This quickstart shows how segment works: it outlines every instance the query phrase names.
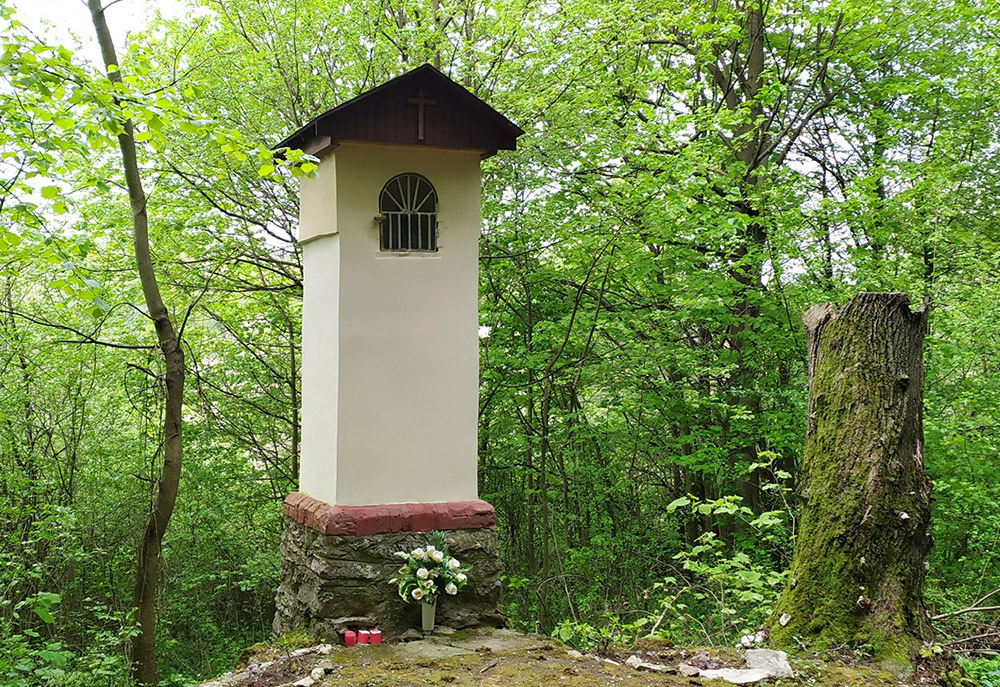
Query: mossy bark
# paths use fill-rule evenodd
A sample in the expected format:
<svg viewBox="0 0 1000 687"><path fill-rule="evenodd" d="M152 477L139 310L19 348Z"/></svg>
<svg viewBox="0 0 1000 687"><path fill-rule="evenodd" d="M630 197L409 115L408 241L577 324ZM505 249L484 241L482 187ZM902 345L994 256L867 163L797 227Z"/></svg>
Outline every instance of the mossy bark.
<svg viewBox="0 0 1000 687"><path fill-rule="evenodd" d="M809 413L801 487L803 506L789 583L781 595L768 622L772 644L827 649L861 646L883 661L903 667L910 664L923 640L931 638L931 629L923 599L925 560L931 542L928 532L931 484L924 472L922 414L924 376L922 346L928 320L926 310L911 311L906 294L863 292L850 301L839 314L829 305L813 306L804 317L809 352Z"/></svg>

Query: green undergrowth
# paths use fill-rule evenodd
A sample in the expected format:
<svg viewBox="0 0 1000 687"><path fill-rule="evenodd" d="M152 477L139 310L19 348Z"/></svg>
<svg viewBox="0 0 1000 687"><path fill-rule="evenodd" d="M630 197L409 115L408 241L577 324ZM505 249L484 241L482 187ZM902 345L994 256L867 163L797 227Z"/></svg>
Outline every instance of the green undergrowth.
<svg viewBox="0 0 1000 687"><path fill-rule="evenodd" d="M971 677L977 681L981 687L1000 687L1000 656L992 658L970 659L961 659L959 661Z"/></svg>

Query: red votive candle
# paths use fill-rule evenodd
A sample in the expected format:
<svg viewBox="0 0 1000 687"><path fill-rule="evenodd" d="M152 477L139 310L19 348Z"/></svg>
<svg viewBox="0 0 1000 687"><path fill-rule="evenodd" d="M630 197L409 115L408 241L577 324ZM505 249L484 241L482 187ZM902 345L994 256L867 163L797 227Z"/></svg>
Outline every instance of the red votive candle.
<svg viewBox="0 0 1000 687"><path fill-rule="evenodd" d="M344 634L344 642L346 647L351 647L356 645L357 641L357 636L355 632L350 630L346 630Z"/></svg>
<svg viewBox="0 0 1000 687"><path fill-rule="evenodd" d="M370 644L370 630L360 630L358 633L358 644Z"/></svg>
<svg viewBox="0 0 1000 687"><path fill-rule="evenodd" d="M382 634L379 629L375 629L370 631L370 644L382 644Z"/></svg>

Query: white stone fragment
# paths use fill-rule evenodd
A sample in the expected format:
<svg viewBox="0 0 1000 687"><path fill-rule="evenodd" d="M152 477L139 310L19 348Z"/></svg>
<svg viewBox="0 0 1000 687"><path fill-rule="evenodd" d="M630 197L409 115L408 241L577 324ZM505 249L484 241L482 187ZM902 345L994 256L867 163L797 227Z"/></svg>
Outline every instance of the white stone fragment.
<svg viewBox="0 0 1000 687"><path fill-rule="evenodd" d="M639 656L631 655L625 662L626 665L638 670L647 670L655 672L665 672L669 670L667 666L659 664L650 663L642 660Z"/></svg>
<svg viewBox="0 0 1000 687"><path fill-rule="evenodd" d="M316 681L322 680L325 676L326 672L323 668L317 667L312 670L310 674L310 678Z"/></svg>
<svg viewBox="0 0 1000 687"><path fill-rule="evenodd" d="M910 517L906 512L902 512L899 517L903 520L907 520L911 518Z"/></svg>
<svg viewBox="0 0 1000 687"><path fill-rule="evenodd" d="M567 651L568 656L572 658L578 659L583 657L582 653L574 649L571 649Z"/></svg>
<svg viewBox="0 0 1000 687"><path fill-rule="evenodd" d="M619 666L622 664L618 662L611 659L606 658L605 657L604 662L612 665Z"/></svg>
<svg viewBox="0 0 1000 687"><path fill-rule="evenodd" d="M326 655L332 652L333 648L332 644L321 644L316 647L316 650L318 653Z"/></svg>
<svg viewBox="0 0 1000 687"><path fill-rule="evenodd" d="M738 645L737 648L750 648L765 641L767 638L767 634L765 630L758 630L757 632L751 635L746 635L742 636Z"/></svg>
<svg viewBox="0 0 1000 687"><path fill-rule="evenodd" d="M300 648L290 653L291 657L299 657L313 652L314 648L312 647L308 647L304 648Z"/></svg>
<svg viewBox="0 0 1000 687"><path fill-rule="evenodd" d="M790 614L785 613L780 616L779 621L780 625L784 627L788 625L792 618Z"/></svg>
<svg viewBox="0 0 1000 687"><path fill-rule="evenodd" d="M739 669L725 668L723 669L709 670L701 671L699 677L706 679L722 679L734 684L753 684L762 681L771 677L766 671L760 670Z"/></svg>
<svg viewBox="0 0 1000 687"><path fill-rule="evenodd" d="M291 684L295 687L311 687L316 682L310 677L305 677Z"/></svg>
<svg viewBox="0 0 1000 687"><path fill-rule="evenodd" d="M684 676L693 677L697 676L701 673L701 669L689 664L685 663L680 663L678 667L678 671Z"/></svg>
<svg viewBox="0 0 1000 687"><path fill-rule="evenodd" d="M746 651L745 660L748 669L757 670L763 670L769 673L770 676L781 678L792 678L794 675L787 658L787 654L783 651L772 650L768 649L752 649Z"/></svg>
<svg viewBox="0 0 1000 687"><path fill-rule="evenodd" d="M672 672L668 666L660 664L656 664L647 662L643 662L640 666L641 669L656 672Z"/></svg>

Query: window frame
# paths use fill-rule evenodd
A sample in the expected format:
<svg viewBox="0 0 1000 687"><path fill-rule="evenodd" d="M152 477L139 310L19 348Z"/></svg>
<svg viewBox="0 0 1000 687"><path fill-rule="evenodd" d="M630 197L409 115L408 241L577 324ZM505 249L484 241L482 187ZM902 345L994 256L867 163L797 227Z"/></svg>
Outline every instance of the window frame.
<svg viewBox="0 0 1000 687"><path fill-rule="evenodd" d="M379 252L398 254L433 254L438 252L438 222L439 202L436 189L427 177L415 172L403 172L392 177L384 184L379 194ZM432 205L433 211L426 210L428 203Z"/></svg>

